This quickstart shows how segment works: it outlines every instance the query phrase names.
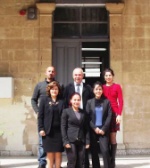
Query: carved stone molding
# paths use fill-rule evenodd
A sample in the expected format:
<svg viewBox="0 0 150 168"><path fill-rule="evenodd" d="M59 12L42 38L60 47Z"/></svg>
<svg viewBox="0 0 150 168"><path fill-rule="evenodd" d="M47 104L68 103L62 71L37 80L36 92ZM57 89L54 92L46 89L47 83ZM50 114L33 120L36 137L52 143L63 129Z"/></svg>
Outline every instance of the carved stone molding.
<svg viewBox="0 0 150 168"><path fill-rule="evenodd" d="M124 9L125 5L124 3L106 3L106 8L109 12L111 14L122 14Z"/></svg>
<svg viewBox="0 0 150 168"><path fill-rule="evenodd" d="M36 3L36 5L41 15L42 14L52 14L52 13L55 9L56 8L56 4L54 3Z"/></svg>

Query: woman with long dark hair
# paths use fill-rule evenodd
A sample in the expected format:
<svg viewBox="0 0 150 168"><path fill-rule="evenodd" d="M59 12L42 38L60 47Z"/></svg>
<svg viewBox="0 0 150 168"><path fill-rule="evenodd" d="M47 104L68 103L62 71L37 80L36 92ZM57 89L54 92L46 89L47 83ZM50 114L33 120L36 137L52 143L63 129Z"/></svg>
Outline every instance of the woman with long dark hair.
<svg viewBox="0 0 150 168"><path fill-rule="evenodd" d="M111 163L111 168L115 168L115 159L117 147L117 143L116 138L117 131L121 130L120 129L121 118L123 106L123 97L122 90L120 85L116 83L114 83L114 73L112 69L108 68L103 72L104 78L104 79L106 83L107 84L103 85L103 92L105 97L110 101L112 110L112 117L110 127L110 145Z"/></svg>

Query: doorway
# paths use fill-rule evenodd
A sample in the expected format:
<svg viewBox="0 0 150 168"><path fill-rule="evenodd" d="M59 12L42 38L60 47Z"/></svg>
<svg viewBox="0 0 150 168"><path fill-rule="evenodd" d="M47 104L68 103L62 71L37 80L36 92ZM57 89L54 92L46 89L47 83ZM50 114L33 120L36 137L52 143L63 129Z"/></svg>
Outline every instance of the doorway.
<svg viewBox="0 0 150 168"><path fill-rule="evenodd" d="M108 14L105 7L89 7L84 6L80 7L57 7L54 13L53 28L53 55L52 64L56 67L57 73L57 80L65 85L72 82L72 72L75 67L82 67L84 74L84 78L83 82L85 82L91 85L98 80L103 83L102 72L105 68L109 67L109 41L108 18Z"/></svg>

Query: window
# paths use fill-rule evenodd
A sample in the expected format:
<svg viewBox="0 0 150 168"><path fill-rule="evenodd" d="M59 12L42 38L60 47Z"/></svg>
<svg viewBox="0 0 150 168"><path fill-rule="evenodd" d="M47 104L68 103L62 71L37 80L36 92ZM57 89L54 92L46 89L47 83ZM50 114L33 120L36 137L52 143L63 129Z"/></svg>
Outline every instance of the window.
<svg viewBox="0 0 150 168"><path fill-rule="evenodd" d="M53 34L53 38L81 38L92 37L108 36L108 14L105 8L103 7L59 7L55 10L54 14L54 18L53 23L54 27L53 30L54 30Z"/></svg>

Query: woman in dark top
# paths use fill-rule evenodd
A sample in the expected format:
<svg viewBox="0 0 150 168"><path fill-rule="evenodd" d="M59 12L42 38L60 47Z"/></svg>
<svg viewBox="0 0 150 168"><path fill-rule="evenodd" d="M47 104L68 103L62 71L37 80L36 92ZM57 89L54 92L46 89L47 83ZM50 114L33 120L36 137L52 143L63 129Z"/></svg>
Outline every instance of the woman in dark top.
<svg viewBox="0 0 150 168"><path fill-rule="evenodd" d="M60 168L61 166L62 157L61 152L63 152L63 148L61 132L60 126L61 120L61 116L63 108L63 101L59 99L60 88L59 84L55 81L54 81L49 84L48 85L46 89L48 96L46 96L42 97L40 103L39 107L38 124L39 131L41 136L42 136L43 148L47 155L47 160L48 168L53 168L54 164L55 166L55 168Z"/></svg>
<svg viewBox="0 0 150 168"><path fill-rule="evenodd" d="M88 122L87 124L86 114L84 111L79 108L80 107L81 97L79 93L74 93L71 97L70 101L71 107L63 110L61 121L61 128L63 140L63 144L66 150L68 161L67 168L75 168L76 166L79 168L83 168L84 166L85 149L89 148L90 141L89 141Z"/></svg>
<svg viewBox="0 0 150 168"><path fill-rule="evenodd" d="M103 157L104 167L105 168L110 168L110 164L109 147L109 129L112 113L110 103L106 98L104 98L102 94L103 94L102 84L100 82L96 82L94 85L93 90L95 97L95 98L88 100L86 108L86 110L89 116L90 126L91 128L90 133L91 143L90 147L92 156L92 160L93 168L100 168L100 166L97 148L97 142L99 142L100 149Z"/></svg>

